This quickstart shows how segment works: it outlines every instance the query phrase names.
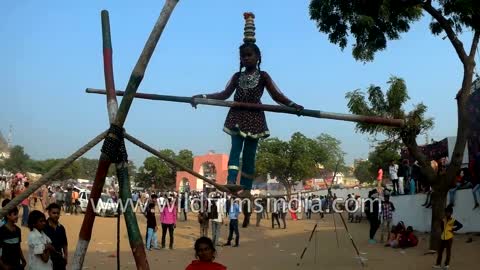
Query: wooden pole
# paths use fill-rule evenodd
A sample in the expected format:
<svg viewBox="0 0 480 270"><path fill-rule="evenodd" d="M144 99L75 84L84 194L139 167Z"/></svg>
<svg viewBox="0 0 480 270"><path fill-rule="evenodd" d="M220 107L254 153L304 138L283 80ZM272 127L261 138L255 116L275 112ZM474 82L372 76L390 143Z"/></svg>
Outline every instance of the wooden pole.
<svg viewBox="0 0 480 270"><path fill-rule="evenodd" d="M115 92L115 88L113 68L113 51L112 47L110 25L109 14L107 10L102 10L101 14L102 30L103 49L104 71L105 84L106 88L107 104L107 108L109 119L110 124L114 123L118 109L118 105L116 96ZM120 229L121 211L119 207L117 210L117 218L116 237L117 241L116 245L117 251L116 249L117 270L120 270ZM117 172L117 177L119 177L118 168L116 166Z"/></svg>
<svg viewBox="0 0 480 270"><path fill-rule="evenodd" d="M109 14L107 10L102 10L101 13L102 31L103 49L104 71L107 101L107 107L109 118L109 122L112 124L115 120L118 108L118 105L115 92L115 86L113 72L113 52L111 38L110 23L109 18Z"/></svg>
<svg viewBox="0 0 480 270"><path fill-rule="evenodd" d="M133 70L126 88L125 94L119 107L115 119L114 124L119 127L123 127L134 97L137 90L143 78L146 68L163 31L178 1L179 0L167 0L136 64ZM145 248L143 244L135 214L131 208L127 208L124 214L127 224L127 229L130 245L134 256L137 269L150 269L146 257ZM75 254L74 260L73 269L78 270L82 269L83 263L91 236L94 220L94 216L85 216L80 233L80 237ZM124 203L131 195L130 186L128 178L128 162L123 162L117 166L117 175L119 172L123 179L118 179L121 184L120 197ZM111 164L111 160L106 154L102 153L100 159L95 180L96 190L101 190L97 187L103 187L108 169ZM93 211L91 204L88 205L87 210ZM101 193L96 195L98 199ZM91 195L93 198L93 187Z"/></svg>
<svg viewBox="0 0 480 270"><path fill-rule="evenodd" d="M244 103L228 101L209 99L197 98L193 99L190 97L175 96L140 93L136 93L135 97L142 99L167 101L172 102L187 103L191 104L193 102L196 104L200 104L213 106L228 107L274 112L281 113L291 114L316 118L328 119L354 122L358 122L396 127L403 127L406 122L402 119L392 119L373 116L358 115L337 113L325 112L318 110L305 109L300 112L291 107L274 105ZM102 89L86 88L87 93L103 94L107 93ZM117 96L122 96L126 93L122 91L116 91Z"/></svg>
<svg viewBox="0 0 480 270"><path fill-rule="evenodd" d="M55 166L51 170L46 173L38 180L32 183L25 191L18 195L4 207L0 211L0 220L11 210L16 207L25 199L32 194L43 185L47 184L60 172L67 167L77 159L88 151L96 145L106 137L107 131L100 134L79 149L71 155Z"/></svg>

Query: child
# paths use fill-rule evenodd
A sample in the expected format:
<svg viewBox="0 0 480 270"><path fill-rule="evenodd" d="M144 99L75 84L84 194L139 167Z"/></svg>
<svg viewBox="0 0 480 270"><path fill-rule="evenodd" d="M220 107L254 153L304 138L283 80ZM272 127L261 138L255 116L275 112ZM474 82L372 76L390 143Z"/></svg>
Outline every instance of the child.
<svg viewBox="0 0 480 270"><path fill-rule="evenodd" d="M453 208L450 204L445 210L445 217L442 221L441 225L442 229L441 242L436 263L437 264L432 267L436 269L442 269L441 265L443 250L446 249L446 257L445 264L443 269L448 269L450 261L451 251L453 240L454 234L452 233L459 230L464 226L452 217Z"/></svg>
<svg viewBox="0 0 480 270"><path fill-rule="evenodd" d="M52 261L50 257L50 253L56 252L54 247L51 244L52 242L48 236L44 232L46 225L46 218L44 214L38 210L34 210L29 214L28 221L28 226L31 231L28 237L29 255L29 270L52 270L53 266Z"/></svg>
<svg viewBox="0 0 480 270"><path fill-rule="evenodd" d="M21 231L19 227L14 224L18 222L18 208L15 208L9 211L5 217L6 222L4 226L0 227L0 248L1 252L0 259L0 269L24 269L26 265L26 261L20 246L21 240ZM2 200L2 207L4 207L11 201L9 199Z"/></svg>
<svg viewBox="0 0 480 270"><path fill-rule="evenodd" d="M244 13L245 23L244 44L240 46L240 71L234 74L228 83L224 91L212 94L204 95L197 95L192 97L192 105L195 105L195 98L205 98L221 100L227 100L235 91L234 102L261 104L261 99L265 87L271 96L277 103L294 108L298 111L303 110L303 107L293 102L283 95L271 78L268 73L264 71L260 71L261 57L261 53L259 48L255 43L255 27L253 21L255 17L253 13ZM228 165L227 187L233 192L238 191L243 188L244 192L248 195L251 189L255 171L255 157L259 139L268 137L270 135L267 125L264 112L257 110L249 110L232 107L229 112L225 121L224 131L231 136L232 144ZM240 161L240 154L242 154L242 171L240 181L240 189L236 184Z"/></svg>
<svg viewBox="0 0 480 270"><path fill-rule="evenodd" d="M195 256L198 260L191 261L193 262L187 266L185 270L226 270L227 268L221 264L214 262L216 251L212 240L207 237L202 237L197 239L194 246L195 252Z"/></svg>
<svg viewBox="0 0 480 270"><path fill-rule="evenodd" d="M393 213L395 210L394 204L389 200L390 198L390 194L387 190L384 194L384 201L381 205L382 210L381 208L382 213L381 214L382 219L381 228L382 226L381 233L381 240L380 240L383 244L385 234L387 234L387 238L385 239L390 239L390 231L393 215Z"/></svg>
<svg viewBox="0 0 480 270"><path fill-rule="evenodd" d="M68 242L65 227L59 223L60 214L61 210L59 205L55 203L51 203L46 209L48 213L47 225L44 230L45 234L52 240L52 244L55 249L55 252L51 252L51 258L54 270L65 270L68 260Z"/></svg>
<svg viewBox="0 0 480 270"><path fill-rule="evenodd" d="M399 240L399 247L403 249L417 246L418 242L418 238L414 235L412 226L408 226L406 230L401 236Z"/></svg>
<svg viewBox="0 0 480 270"><path fill-rule="evenodd" d="M158 244L157 232L158 228L156 221L155 214L155 203L151 202L149 204L146 212L147 224L146 246L147 250L151 250L152 246L152 244L154 249L159 249Z"/></svg>

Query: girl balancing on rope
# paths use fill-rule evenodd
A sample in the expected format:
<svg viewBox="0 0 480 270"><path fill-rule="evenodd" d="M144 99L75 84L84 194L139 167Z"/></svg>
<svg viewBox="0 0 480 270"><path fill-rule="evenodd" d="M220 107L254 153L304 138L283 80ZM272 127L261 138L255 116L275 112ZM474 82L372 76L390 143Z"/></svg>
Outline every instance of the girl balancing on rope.
<svg viewBox="0 0 480 270"><path fill-rule="evenodd" d="M272 99L281 105L292 107L299 111L303 110L303 106L297 104L285 97L273 81L267 72L260 70L261 58L261 53L259 48L255 43L255 31L254 19L255 17L253 13L244 13L245 24L243 44L239 47L240 53L240 71L234 74L223 91L217 93L204 95L196 95L192 97L192 105L195 106L195 98L204 98L222 100L227 100L235 91L234 102L261 104L261 98L266 88ZM267 125L264 112L259 110L244 109L232 107L229 112L226 118L223 130L231 136L232 144L228 165L228 174L226 187L233 192L237 192L242 189L246 192L247 196L250 192L254 178L255 168L255 157L259 139L266 138L270 135ZM237 186L236 182L239 170L240 154L242 154L242 163L240 183L241 187Z"/></svg>

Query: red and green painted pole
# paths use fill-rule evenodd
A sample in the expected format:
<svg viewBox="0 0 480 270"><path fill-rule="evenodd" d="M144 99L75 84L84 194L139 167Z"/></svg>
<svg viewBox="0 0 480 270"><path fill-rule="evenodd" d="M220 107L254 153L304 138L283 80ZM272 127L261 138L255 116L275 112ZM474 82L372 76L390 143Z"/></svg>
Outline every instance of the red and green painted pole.
<svg viewBox="0 0 480 270"><path fill-rule="evenodd" d="M96 215L92 206L97 204L101 195L109 167L110 167L111 162L108 156L102 153L98 165L95 179L92 188L90 196L90 200L88 204L79 235L79 239L71 269L82 269L83 264L90 240L91 240L92 231ZM109 16L108 11L104 10L101 13L103 48L104 73L106 90L108 115L110 124L112 124L115 120L118 105L116 101L113 71L113 65L111 39Z"/></svg>
<svg viewBox="0 0 480 270"><path fill-rule="evenodd" d="M167 0L137 62L133 70L126 88L125 94L122 100L115 117L114 125L121 128L124 124L137 90L142 80L149 61L164 29L178 1L179 0ZM133 209L129 208L124 214L126 221L130 245L133 253L137 269L149 269L149 265L147 260L142 238L139 229ZM90 217L88 221L86 216L81 229L79 241L75 255L73 269L81 270L91 236L94 219ZM120 197L123 202L131 196L130 187L128 177L128 162L125 161L117 165L117 174L122 175L118 182L121 183ZM106 154L102 153L100 157L100 161L95 180L96 189L103 186L108 169L111 163L110 159ZM106 76L106 82L108 81Z"/></svg>

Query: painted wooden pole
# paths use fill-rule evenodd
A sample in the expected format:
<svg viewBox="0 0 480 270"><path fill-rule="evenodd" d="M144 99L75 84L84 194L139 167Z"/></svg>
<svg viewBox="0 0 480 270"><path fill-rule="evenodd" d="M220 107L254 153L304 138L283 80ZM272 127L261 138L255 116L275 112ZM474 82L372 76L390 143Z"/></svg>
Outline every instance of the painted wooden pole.
<svg viewBox="0 0 480 270"><path fill-rule="evenodd" d="M146 68L163 31L178 1L179 0L167 0L136 64L133 70L126 88L125 94L119 107L115 119L114 124L118 127L123 127L125 121L137 90L143 78ZM148 260L147 262L145 250L133 209L128 208L124 214L127 224L127 230L130 244L134 257L137 269L149 269ZM74 259L73 269L81 270L91 236L94 219L85 217L80 233L80 237ZM125 202L131 195L128 174L128 166L127 162L122 162L117 168L117 175L120 169L121 177L119 183L123 182L120 192L120 199ZM101 153L100 160L95 181L99 186L103 186L108 168L111 163L110 158L106 155Z"/></svg>
<svg viewBox="0 0 480 270"><path fill-rule="evenodd" d="M211 99L195 98L193 101L191 97L174 96L140 93L136 93L135 97L142 99L167 101L172 102L187 103L191 104L193 102L196 104L200 104L213 106L228 107L257 110L267 111L271 112L291 114L316 118L328 119L354 122L358 122L396 127L401 127L405 125L405 121L402 119L392 119L373 116L370 116L347 114L326 112L318 110L305 109L301 111L298 111L291 107L275 105L259 104L244 103ZM87 93L103 94L107 93L102 89L86 88ZM116 91L117 96L122 96L126 93L122 91Z"/></svg>
<svg viewBox="0 0 480 270"><path fill-rule="evenodd" d="M95 179L92 187L90 199L88 203L87 208L79 235L79 239L72 266L73 269L81 269L83 265L85 255L87 251L96 215L92 206L97 204L102 192L106 176L111 163L107 156L102 153L99 162ZM107 102L107 108L110 125L115 121L118 106L115 93L113 70L113 64L111 38L109 16L108 11L102 9L101 16L102 30L103 52L104 72Z"/></svg>
<svg viewBox="0 0 480 270"><path fill-rule="evenodd" d="M100 134L79 149L71 155L55 166L51 170L46 173L38 180L32 183L25 191L18 195L4 207L0 211L0 220L11 210L16 207L25 199L32 194L43 185L47 184L60 172L96 145L106 137L107 131Z"/></svg>
<svg viewBox="0 0 480 270"><path fill-rule="evenodd" d="M101 14L102 28L103 51L104 69L105 84L106 88L107 103L107 107L109 118L111 125L115 120L118 108L118 105L115 93L115 86L113 72L113 51L112 47L110 27L109 14L107 10L102 10Z"/></svg>
<svg viewBox="0 0 480 270"><path fill-rule="evenodd" d="M111 36L109 14L107 10L102 10L101 14L102 30L103 49L104 71L105 84L106 88L107 104L107 108L109 119L110 124L113 124L115 120L118 108L117 97L116 99L113 66L113 49L112 47ZM117 224L116 237L117 241L116 245L117 251L116 249L117 270L120 270L120 229L121 211L119 207L117 210ZM118 171L118 166L117 169L117 176L119 176Z"/></svg>

